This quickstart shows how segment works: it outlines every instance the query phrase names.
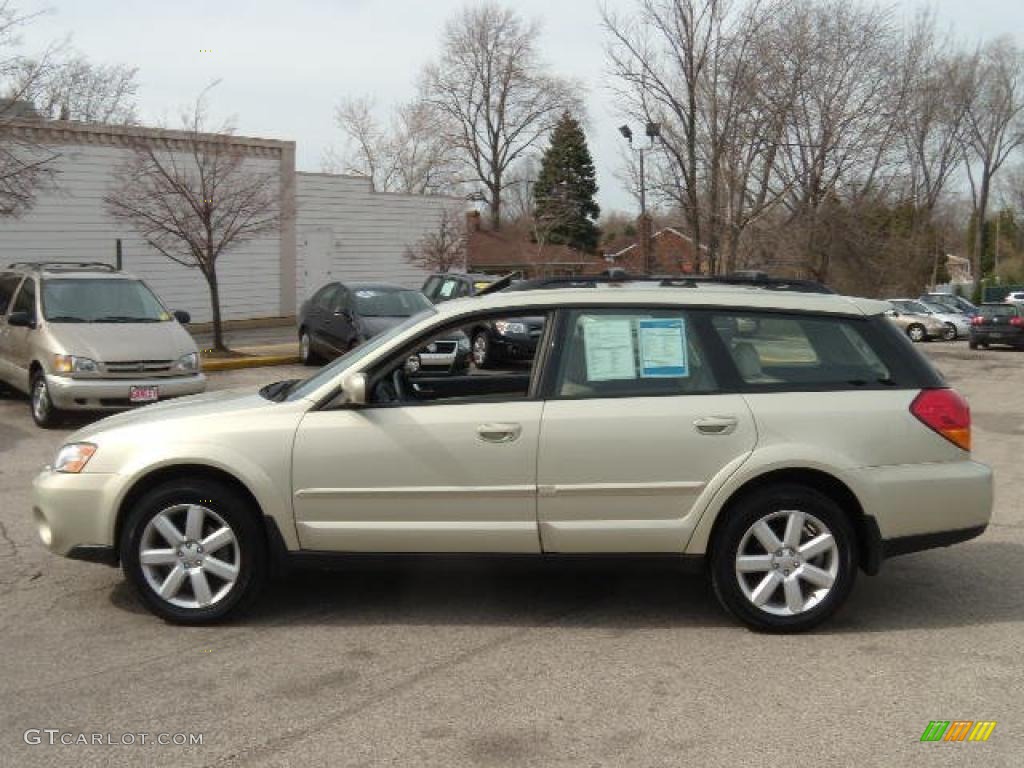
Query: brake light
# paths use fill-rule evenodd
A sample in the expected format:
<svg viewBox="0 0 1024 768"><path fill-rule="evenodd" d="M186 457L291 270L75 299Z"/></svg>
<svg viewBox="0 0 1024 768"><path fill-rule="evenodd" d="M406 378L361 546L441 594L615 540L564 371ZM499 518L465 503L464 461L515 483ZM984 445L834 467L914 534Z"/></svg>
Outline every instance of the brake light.
<svg viewBox="0 0 1024 768"><path fill-rule="evenodd" d="M928 389L919 393L910 406L910 412L926 426L964 450L971 451L971 420L969 406L964 398L953 389Z"/></svg>
<svg viewBox="0 0 1024 768"><path fill-rule="evenodd" d="M1024 318L1018 316L1010 319L1009 323L1013 326L1018 327L1024 327Z"/></svg>
<svg viewBox="0 0 1024 768"><path fill-rule="evenodd" d="M972 325L981 325L985 323L985 319L982 315L978 315L971 319Z"/></svg>

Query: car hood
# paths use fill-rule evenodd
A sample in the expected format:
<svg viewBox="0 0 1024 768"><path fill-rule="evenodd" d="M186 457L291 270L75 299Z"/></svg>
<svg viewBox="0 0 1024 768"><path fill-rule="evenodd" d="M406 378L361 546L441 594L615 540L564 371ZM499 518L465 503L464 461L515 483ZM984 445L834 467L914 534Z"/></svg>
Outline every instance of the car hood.
<svg viewBox="0 0 1024 768"><path fill-rule="evenodd" d="M103 362L115 362L149 360L176 360L186 354L198 351L195 343L186 330L176 321L146 323L49 323L51 334L63 348L64 353L84 357Z"/></svg>
<svg viewBox="0 0 1024 768"><path fill-rule="evenodd" d="M142 407L110 416L81 429L69 438L68 442L84 440L101 432L181 419L201 419L214 416L221 417L234 412L265 407L275 407L275 403L264 398L250 388L222 390L178 398Z"/></svg>

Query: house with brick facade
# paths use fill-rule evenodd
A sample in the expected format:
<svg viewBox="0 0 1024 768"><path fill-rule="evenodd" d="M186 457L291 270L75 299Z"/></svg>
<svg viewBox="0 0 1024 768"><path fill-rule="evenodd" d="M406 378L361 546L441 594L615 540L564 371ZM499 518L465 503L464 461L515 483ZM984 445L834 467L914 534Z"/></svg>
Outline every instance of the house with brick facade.
<svg viewBox="0 0 1024 768"><path fill-rule="evenodd" d="M478 210L466 213L466 263L468 271L491 274L517 273L526 278L596 274L607 268L607 264L601 256L576 250L565 245L538 243L530 228L511 224L499 230L494 230L483 226Z"/></svg>
<svg viewBox="0 0 1024 768"><path fill-rule="evenodd" d="M651 246L650 273L671 275L682 274L701 274L703 265L691 238L678 228L672 227L664 227L650 234L649 239ZM622 269L630 274L642 274L647 271L641 241L646 223L641 219L638 223L640 231L636 241L624 246L620 243L614 244L604 256L604 268ZM646 221L647 231L650 231L650 219ZM702 246L699 252L703 254L706 249Z"/></svg>

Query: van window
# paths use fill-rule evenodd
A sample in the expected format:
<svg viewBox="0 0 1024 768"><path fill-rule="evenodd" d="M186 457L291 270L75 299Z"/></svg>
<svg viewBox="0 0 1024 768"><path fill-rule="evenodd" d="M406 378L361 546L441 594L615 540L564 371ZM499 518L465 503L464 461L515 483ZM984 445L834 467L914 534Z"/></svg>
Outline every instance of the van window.
<svg viewBox="0 0 1024 768"><path fill-rule="evenodd" d="M712 314L712 326L724 344L743 382L755 388L776 388L794 386L847 388L891 384L891 372L859 329L859 324L847 318L746 312Z"/></svg>
<svg viewBox="0 0 1024 768"><path fill-rule="evenodd" d="M636 397L710 393L716 391L716 382L689 317L678 309L646 309L573 310L570 315L555 385L555 397L575 399L619 397Z"/></svg>
<svg viewBox="0 0 1024 768"><path fill-rule="evenodd" d="M5 315L15 292L21 279L21 275L7 273L5 274L0 274L0 316Z"/></svg>
<svg viewBox="0 0 1024 768"><path fill-rule="evenodd" d="M30 318L36 319L36 312L35 299L36 293L34 280L26 277L18 293L11 311L14 312L27 312Z"/></svg>

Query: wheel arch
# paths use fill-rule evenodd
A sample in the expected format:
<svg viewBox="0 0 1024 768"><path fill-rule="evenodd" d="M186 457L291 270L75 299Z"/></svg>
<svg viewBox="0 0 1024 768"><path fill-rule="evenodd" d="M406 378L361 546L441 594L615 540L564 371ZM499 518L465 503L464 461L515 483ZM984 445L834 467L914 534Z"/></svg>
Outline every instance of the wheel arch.
<svg viewBox="0 0 1024 768"><path fill-rule="evenodd" d="M878 531L873 519L867 515L861 502L850 486L831 473L810 467L789 467L771 470L750 478L732 492L720 507L716 515L707 539L707 561L711 562L711 556L724 522L730 512L742 499L759 490L773 485L788 484L803 485L821 493L836 503L847 515L855 532L859 565L868 574L877 573L881 562L881 545Z"/></svg>

